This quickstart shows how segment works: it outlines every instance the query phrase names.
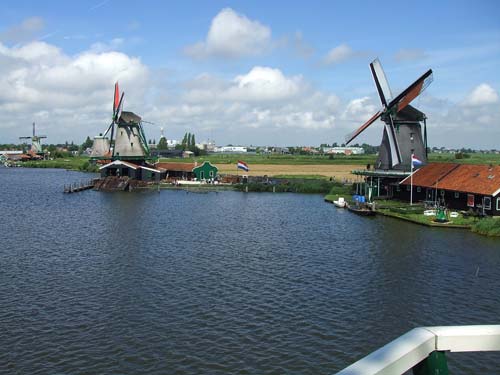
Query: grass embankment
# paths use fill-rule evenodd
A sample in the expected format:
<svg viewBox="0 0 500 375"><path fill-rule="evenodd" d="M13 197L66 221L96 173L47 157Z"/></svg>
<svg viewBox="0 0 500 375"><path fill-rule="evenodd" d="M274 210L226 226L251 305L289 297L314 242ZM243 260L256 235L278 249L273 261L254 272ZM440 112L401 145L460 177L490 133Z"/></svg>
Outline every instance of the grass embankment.
<svg viewBox="0 0 500 375"><path fill-rule="evenodd" d="M98 167L89 163L89 157L72 157L70 158L65 158L49 160L29 161L25 162L21 164L22 167L33 168L55 168L86 172L90 172L94 173L98 172Z"/></svg>
<svg viewBox="0 0 500 375"><path fill-rule="evenodd" d="M471 230L476 233L489 236L493 236L500 237L500 219L492 218L484 218L479 220L472 226Z"/></svg>
<svg viewBox="0 0 500 375"><path fill-rule="evenodd" d="M241 184L235 185L235 189L239 191L245 191L248 189L249 192L274 192L278 193L283 192L288 192L308 194L328 194L333 190L340 189L341 183L330 181L324 178L313 179L307 178L293 178L293 177L279 183L275 184L255 183Z"/></svg>
<svg viewBox="0 0 500 375"><path fill-rule="evenodd" d="M376 200L375 205L377 213L387 216L415 223L434 227L453 228L460 228L469 229L473 232L488 236L496 236L500 237L500 219L490 218L482 218L470 216L463 216L460 212L458 217L454 218L448 217L449 223L438 223L434 222L435 216L426 216L423 214L425 207L421 204L410 205L406 202L387 200ZM326 196L325 199L329 198L331 196Z"/></svg>

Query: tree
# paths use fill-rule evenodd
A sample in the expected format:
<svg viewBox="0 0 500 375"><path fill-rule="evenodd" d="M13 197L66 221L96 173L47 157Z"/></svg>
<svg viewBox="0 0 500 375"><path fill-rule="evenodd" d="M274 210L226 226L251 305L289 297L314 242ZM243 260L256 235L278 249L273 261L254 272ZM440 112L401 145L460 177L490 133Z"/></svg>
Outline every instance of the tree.
<svg viewBox="0 0 500 375"><path fill-rule="evenodd" d="M86 150L87 148L91 148L93 146L93 142L89 136L87 136L86 140L82 143L81 148L82 150Z"/></svg>
<svg viewBox="0 0 500 375"><path fill-rule="evenodd" d="M168 149L168 146L167 141L163 136L158 143L157 148L159 150L164 150Z"/></svg>

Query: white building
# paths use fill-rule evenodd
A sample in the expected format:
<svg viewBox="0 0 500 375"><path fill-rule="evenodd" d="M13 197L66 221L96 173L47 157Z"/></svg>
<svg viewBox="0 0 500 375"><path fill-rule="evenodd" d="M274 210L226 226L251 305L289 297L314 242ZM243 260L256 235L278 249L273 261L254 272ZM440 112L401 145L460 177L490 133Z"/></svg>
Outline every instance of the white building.
<svg viewBox="0 0 500 375"><path fill-rule="evenodd" d="M323 147L323 152L327 154L343 154L347 155L356 154L354 155L360 154L364 154L364 149L361 147Z"/></svg>
<svg viewBox="0 0 500 375"><path fill-rule="evenodd" d="M241 146L223 146L219 147L214 147L214 152L221 153L246 153L247 151L247 147Z"/></svg>

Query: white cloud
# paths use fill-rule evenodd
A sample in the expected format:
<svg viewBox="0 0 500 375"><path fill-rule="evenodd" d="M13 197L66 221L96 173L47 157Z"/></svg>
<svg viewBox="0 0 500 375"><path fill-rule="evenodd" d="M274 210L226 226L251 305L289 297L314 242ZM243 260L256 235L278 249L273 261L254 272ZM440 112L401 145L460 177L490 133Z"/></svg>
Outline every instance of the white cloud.
<svg viewBox="0 0 500 375"><path fill-rule="evenodd" d="M356 56L356 54L352 49L352 48L345 44L342 44L330 50L326 56L324 60L325 63L331 65L329 64L334 64L338 63L343 62L350 59L355 56Z"/></svg>
<svg viewBox="0 0 500 375"><path fill-rule="evenodd" d="M489 85L485 83L482 83L475 88L464 100L463 105L470 106L479 106L496 103L499 101L499 96L497 92Z"/></svg>
<svg viewBox="0 0 500 375"><path fill-rule="evenodd" d="M364 97L351 100L346 107L344 112L341 117L346 120L358 122L361 124L375 114L378 109L372 102L371 97Z"/></svg>
<svg viewBox="0 0 500 375"><path fill-rule="evenodd" d="M213 19L205 41L186 47L185 52L188 55L195 58L216 57L225 57L233 58L256 55L263 53L270 47L271 37L271 29L257 21L251 20L244 15L239 14L230 8L225 8L218 13Z"/></svg>
<svg viewBox="0 0 500 375"><path fill-rule="evenodd" d="M267 67L255 66L251 71L244 75L237 76L234 80L235 85L230 88L225 94L229 99L238 100L262 101L287 99L294 96L299 92L302 79L300 76L286 78L280 70Z"/></svg>
<svg viewBox="0 0 500 375"><path fill-rule="evenodd" d="M0 43L0 58L3 62L0 68L0 109L3 115L2 128L13 128L9 135L13 140L19 136L19 128L23 123L30 124L34 119L53 141L60 141L62 137L72 137L79 133L83 135L98 133L104 127L110 116L110 107L114 82L118 80L127 93L125 105L131 110L134 105L142 102L141 97L148 82L148 69L139 59L117 52L101 52L87 51L74 56L68 56L55 46L42 42L33 42L22 46L9 48Z"/></svg>
<svg viewBox="0 0 500 375"><path fill-rule="evenodd" d="M14 43L26 41L34 38L34 36L44 28L45 24L43 18L39 17L31 17L24 20L21 24L15 25L9 28L0 34L0 41L10 42L14 42Z"/></svg>

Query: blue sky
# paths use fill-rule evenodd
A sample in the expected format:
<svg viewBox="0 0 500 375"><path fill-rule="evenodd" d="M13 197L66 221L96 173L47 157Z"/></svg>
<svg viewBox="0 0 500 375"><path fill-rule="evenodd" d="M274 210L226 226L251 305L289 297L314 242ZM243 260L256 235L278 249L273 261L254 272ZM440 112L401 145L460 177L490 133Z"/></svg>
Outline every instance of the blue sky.
<svg viewBox="0 0 500 375"><path fill-rule="evenodd" d="M500 130L500 3L495 1L411 2L284 2L238 1L184 2L95 0L82 2L54 1L49 2L5 1L0 5L0 107L5 117L0 127L0 142L14 142L29 129L32 121L36 121L41 132L46 133L49 142L80 141L104 130L109 121L113 82L118 80L125 93L125 109L134 111L155 124L146 128L147 138L159 138L161 126L168 138L181 138L185 131L194 132L199 140L211 137L219 144L266 145L313 145L343 141L345 136L381 107L367 65L376 57L380 58L394 92L399 92L429 68L434 70L434 81L413 104L428 115L430 145L454 147L499 148ZM361 143L379 144L383 125L376 123L357 140Z"/></svg>

